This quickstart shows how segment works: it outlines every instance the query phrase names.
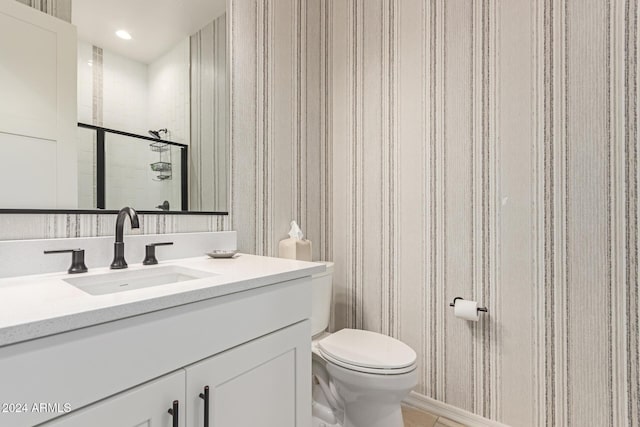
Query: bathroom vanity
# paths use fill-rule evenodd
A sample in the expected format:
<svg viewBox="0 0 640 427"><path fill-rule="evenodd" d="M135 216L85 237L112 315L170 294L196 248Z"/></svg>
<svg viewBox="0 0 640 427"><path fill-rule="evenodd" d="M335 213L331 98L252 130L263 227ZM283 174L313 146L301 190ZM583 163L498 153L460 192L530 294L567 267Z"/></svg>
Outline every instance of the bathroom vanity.
<svg viewBox="0 0 640 427"><path fill-rule="evenodd" d="M311 362L310 351L311 275L323 271L325 266L318 264L240 254L233 259L213 259L203 256L160 262L157 266L132 265L124 272L92 267L88 273L72 275L59 273L0 279L0 426L29 426L43 423L48 426L222 426L301 427L309 425L311 416ZM123 290L128 285L137 289Z"/></svg>
<svg viewBox="0 0 640 427"><path fill-rule="evenodd" d="M152 21L136 1L116 9L108 2L75 2L73 25L16 1L0 2L0 32L6 43L0 43L0 93L0 156L5 162L0 213L17 215L1 217L2 231L26 224L28 231L5 234L2 239L81 235L104 236L115 226L115 236L14 242L0 240L0 427L44 425L89 427L124 426L309 427L311 420L311 358L310 353L311 275L324 271L324 265L240 254L235 259L210 259L203 254L214 249L236 249L235 232L153 235L165 231L226 229L229 205L232 65L243 61L232 57L230 26L242 12L232 12L230 0L153 5ZM113 29L99 29L115 9L123 15L115 20L130 23L135 44L112 43ZM158 248L158 265L141 265L146 247L170 242L174 245ZM158 28L180 28L179 40L158 36ZM142 209L145 221L127 207L116 213L124 205ZM125 225L137 228L146 235L129 235ZM189 219L164 214L189 214ZM232 245L224 239L232 233ZM196 48L191 41L203 40Z"/></svg>

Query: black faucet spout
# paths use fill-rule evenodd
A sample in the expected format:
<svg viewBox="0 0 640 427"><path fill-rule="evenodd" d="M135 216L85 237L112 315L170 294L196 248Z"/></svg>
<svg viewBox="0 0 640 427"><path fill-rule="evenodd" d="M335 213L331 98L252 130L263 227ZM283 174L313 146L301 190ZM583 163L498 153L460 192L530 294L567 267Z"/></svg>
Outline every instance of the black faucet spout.
<svg viewBox="0 0 640 427"><path fill-rule="evenodd" d="M112 269L122 269L128 267L124 255L124 225L126 218L130 219L132 229L139 228L139 220L137 212L132 207L124 207L119 212L116 221L115 239L114 248L114 258L110 267Z"/></svg>
<svg viewBox="0 0 640 427"><path fill-rule="evenodd" d="M139 220L137 212L133 208L129 207L124 207L118 213L116 221L115 242L120 243L124 241L124 223L127 216L131 222L131 227L136 229L139 228Z"/></svg>

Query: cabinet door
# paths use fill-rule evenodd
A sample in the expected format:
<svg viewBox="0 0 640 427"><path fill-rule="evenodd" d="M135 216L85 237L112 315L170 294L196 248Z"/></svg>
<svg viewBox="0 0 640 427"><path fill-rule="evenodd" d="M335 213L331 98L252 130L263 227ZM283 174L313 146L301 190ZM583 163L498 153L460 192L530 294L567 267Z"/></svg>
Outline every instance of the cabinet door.
<svg viewBox="0 0 640 427"><path fill-rule="evenodd" d="M304 321L232 349L186 368L187 376L187 427L205 427L205 400L198 395L203 394L205 387L209 387L209 427L309 427L311 422L311 377L310 328L309 321Z"/></svg>
<svg viewBox="0 0 640 427"><path fill-rule="evenodd" d="M138 387L59 418L43 425L49 427L117 427L170 427L174 426L173 416L167 411L173 408L173 401L178 400L178 426L185 426L184 400L185 392L185 373L183 369Z"/></svg>

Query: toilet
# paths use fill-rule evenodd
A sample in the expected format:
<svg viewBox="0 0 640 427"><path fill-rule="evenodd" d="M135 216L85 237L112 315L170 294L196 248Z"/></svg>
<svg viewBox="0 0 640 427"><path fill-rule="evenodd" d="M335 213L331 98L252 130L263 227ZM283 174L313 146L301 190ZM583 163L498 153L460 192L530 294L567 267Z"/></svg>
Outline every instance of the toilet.
<svg viewBox="0 0 640 427"><path fill-rule="evenodd" d="M332 333L325 332L328 326L332 293L332 284L333 262L323 262L326 266L326 272L312 276L312 312L311 325L312 329L313 427L403 427L401 408L401 402L417 384L416 352L407 345L393 338L375 332L350 329L345 329Z"/></svg>

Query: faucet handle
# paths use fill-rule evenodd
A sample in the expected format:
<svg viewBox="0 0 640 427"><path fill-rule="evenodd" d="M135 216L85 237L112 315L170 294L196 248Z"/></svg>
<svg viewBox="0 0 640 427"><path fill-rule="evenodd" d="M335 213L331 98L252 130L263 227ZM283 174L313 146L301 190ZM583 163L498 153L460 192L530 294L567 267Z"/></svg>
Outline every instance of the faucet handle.
<svg viewBox="0 0 640 427"><path fill-rule="evenodd" d="M143 261L143 265L154 265L159 263L155 255L155 247L160 246L164 246L173 245L173 242L160 242L158 243L150 243L145 246L145 258Z"/></svg>
<svg viewBox="0 0 640 427"><path fill-rule="evenodd" d="M72 262L71 266L68 270L68 274L84 273L88 271L84 261L85 249L77 249L54 250L44 251L44 254L72 253Z"/></svg>

